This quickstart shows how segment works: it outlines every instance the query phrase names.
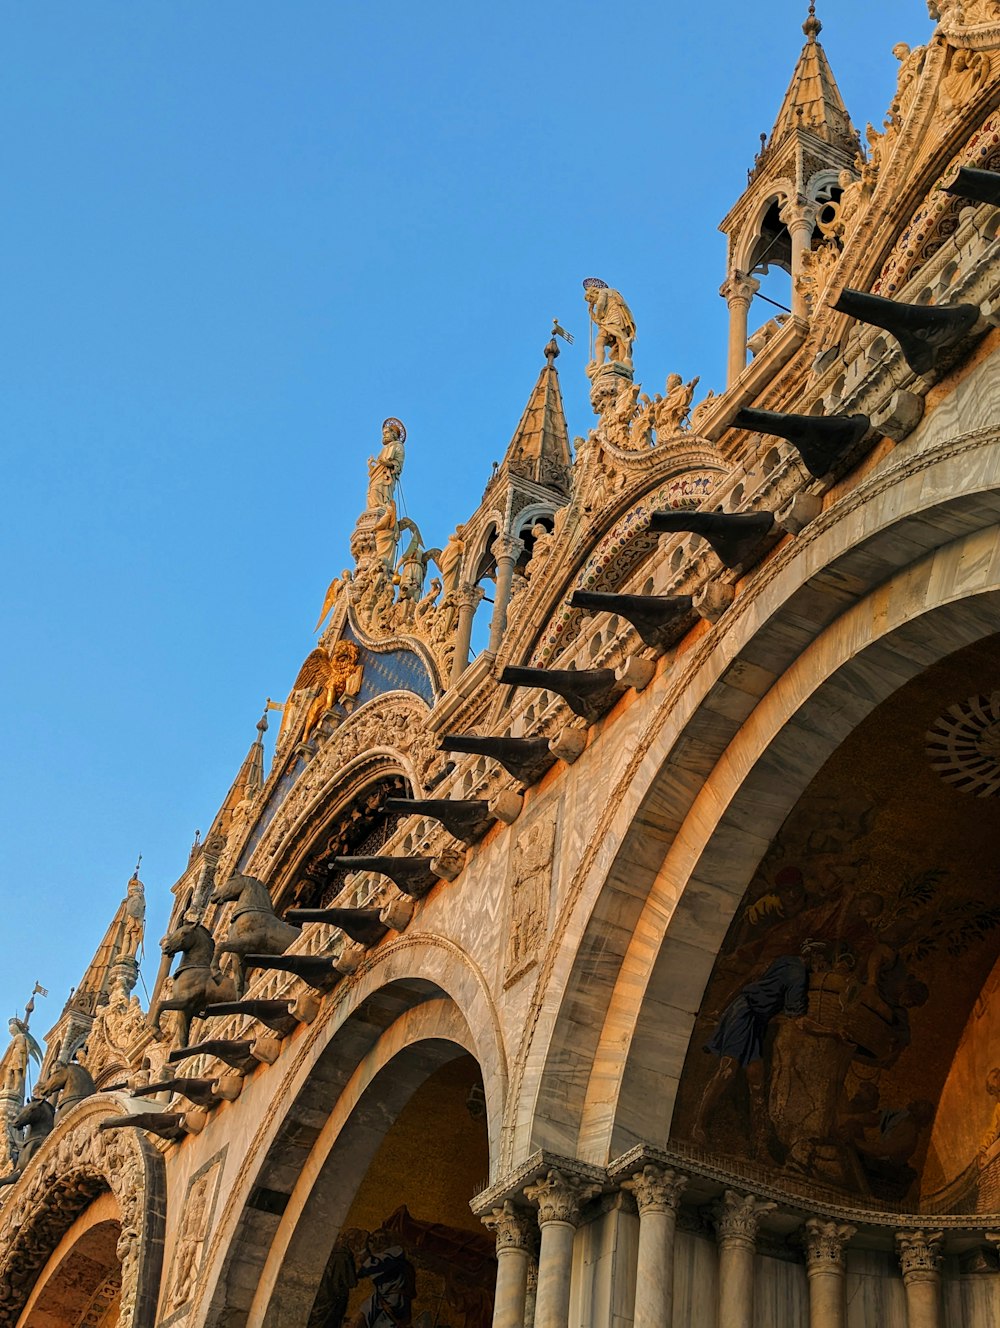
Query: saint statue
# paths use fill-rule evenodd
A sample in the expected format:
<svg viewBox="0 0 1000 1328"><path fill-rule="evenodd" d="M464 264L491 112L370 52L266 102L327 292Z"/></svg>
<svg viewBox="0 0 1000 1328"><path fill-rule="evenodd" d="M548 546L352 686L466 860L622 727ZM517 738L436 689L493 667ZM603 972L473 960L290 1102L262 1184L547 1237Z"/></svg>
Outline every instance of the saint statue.
<svg viewBox="0 0 1000 1328"><path fill-rule="evenodd" d="M143 884L135 872L128 883L125 904L124 929L122 935L118 958L135 959L143 940L146 909Z"/></svg>
<svg viewBox="0 0 1000 1328"><path fill-rule="evenodd" d="M465 549L465 527L460 524L449 538L440 556L436 561L442 574L443 594L445 599L454 594L458 588L462 560Z"/></svg>
<svg viewBox="0 0 1000 1328"><path fill-rule="evenodd" d="M636 331L633 315L620 293L610 287L598 278L587 278L583 284L592 322L598 328L594 348L594 363L600 368L608 356L612 362L618 362L631 369L632 365L631 353Z"/></svg>
<svg viewBox="0 0 1000 1328"><path fill-rule="evenodd" d="M393 504L394 492L403 468L406 431L401 421L391 416L382 423L382 447L377 457L370 457L368 463L369 481L367 497L367 510L374 511L386 508Z"/></svg>
<svg viewBox="0 0 1000 1328"><path fill-rule="evenodd" d="M42 1061L42 1054L37 1042L29 1031L27 1018L23 1020L15 1017L8 1020L8 1027L12 1038L0 1064L0 1092L23 1100L24 1097L29 1059L33 1059L40 1065Z"/></svg>

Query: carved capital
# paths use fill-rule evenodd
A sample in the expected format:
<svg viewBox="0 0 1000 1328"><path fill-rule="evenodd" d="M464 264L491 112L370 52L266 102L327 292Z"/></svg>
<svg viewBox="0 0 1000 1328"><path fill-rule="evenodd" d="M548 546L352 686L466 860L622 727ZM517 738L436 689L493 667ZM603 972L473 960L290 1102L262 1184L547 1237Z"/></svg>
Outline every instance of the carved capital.
<svg viewBox="0 0 1000 1328"><path fill-rule="evenodd" d="M807 230L811 233L815 225L817 214L817 209L816 205L803 198L797 197L788 199L781 208L779 214L781 220L791 234L800 229Z"/></svg>
<svg viewBox="0 0 1000 1328"><path fill-rule="evenodd" d="M474 610L485 596L485 590L480 586L467 583L462 583L457 589L455 593L456 602L460 608Z"/></svg>
<svg viewBox="0 0 1000 1328"><path fill-rule="evenodd" d="M524 1187L523 1193L527 1199L538 1206L538 1222L541 1227L550 1221L578 1225L581 1207L598 1192L599 1187L567 1176L552 1168L544 1178Z"/></svg>
<svg viewBox="0 0 1000 1328"><path fill-rule="evenodd" d="M646 1165L643 1169L621 1183L621 1188L633 1194L641 1217L648 1212L667 1213L676 1213L689 1178L681 1173L652 1165Z"/></svg>
<svg viewBox="0 0 1000 1328"><path fill-rule="evenodd" d="M903 1275L904 1282L925 1281L939 1278L942 1255L941 1248L945 1233L919 1230L897 1233L896 1238L897 1250Z"/></svg>
<svg viewBox="0 0 1000 1328"><path fill-rule="evenodd" d="M810 1218L804 1225L803 1239L809 1272L843 1271L845 1265L844 1252L845 1246L856 1233L856 1227L819 1218Z"/></svg>
<svg viewBox="0 0 1000 1328"><path fill-rule="evenodd" d="M759 281L748 274L735 269L720 289L720 293L730 306L741 303L749 306L754 296L761 287Z"/></svg>
<svg viewBox="0 0 1000 1328"><path fill-rule="evenodd" d="M517 1208L509 1199L500 1207L493 1209L491 1213L482 1218L483 1225L495 1235L497 1254L509 1249L532 1250L535 1241L536 1225L531 1215Z"/></svg>
<svg viewBox="0 0 1000 1328"><path fill-rule="evenodd" d="M493 541L492 552L498 562L502 559L506 558L516 562L524 550L525 546L522 540L509 536L499 536Z"/></svg>
<svg viewBox="0 0 1000 1328"><path fill-rule="evenodd" d="M726 1191L715 1207L714 1217L719 1245L741 1245L754 1250L760 1219L766 1213L777 1208L774 1202L760 1200L755 1195L743 1195L734 1191Z"/></svg>

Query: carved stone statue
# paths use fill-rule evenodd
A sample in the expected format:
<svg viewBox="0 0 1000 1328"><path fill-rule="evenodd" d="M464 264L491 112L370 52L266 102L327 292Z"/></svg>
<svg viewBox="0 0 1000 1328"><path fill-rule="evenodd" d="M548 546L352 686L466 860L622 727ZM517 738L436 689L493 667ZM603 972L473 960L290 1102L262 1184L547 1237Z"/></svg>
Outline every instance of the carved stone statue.
<svg viewBox="0 0 1000 1328"><path fill-rule="evenodd" d="M959 111L976 97L989 78L991 66L990 56L986 52L960 48L954 51L948 72L942 82L940 92L941 105L947 111Z"/></svg>
<svg viewBox="0 0 1000 1328"><path fill-rule="evenodd" d="M135 873L128 883L125 907L124 927L122 935L118 958L135 959L143 940L146 907L143 884Z"/></svg>
<svg viewBox="0 0 1000 1328"><path fill-rule="evenodd" d="M40 1065L42 1060L41 1049L29 1030L27 1021L14 1017L7 1022L11 1037L11 1041L0 1064L0 1090L3 1094L23 1100L29 1061L33 1059Z"/></svg>
<svg viewBox="0 0 1000 1328"><path fill-rule="evenodd" d="M585 298L589 308L591 319L597 330L594 348L594 363L598 366L604 365L606 358L632 368L632 347L637 333L633 316L622 295L597 278L587 278L584 282Z"/></svg>
<svg viewBox="0 0 1000 1328"><path fill-rule="evenodd" d="M893 48L893 54L900 63L896 94L889 113L900 119L904 118L909 109L916 91L916 87L926 59L927 49L922 46L912 50L906 42L899 42Z"/></svg>
<svg viewBox="0 0 1000 1328"><path fill-rule="evenodd" d="M462 558L465 552L464 525L459 524L449 538L437 562L442 575L443 595L445 599L454 595L458 588L460 576Z"/></svg>
<svg viewBox="0 0 1000 1328"><path fill-rule="evenodd" d="M404 447L406 431L401 421L391 416L384 421L382 428L382 447L377 457L370 457L368 463L369 482L367 498L367 509L374 512L393 503L395 487L401 475L405 454Z"/></svg>
<svg viewBox="0 0 1000 1328"><path fill-rule="evenodd" d="M352 579L352 573L349 569L345 569L340 576L334 578L328 587L321 612L314 632L318 633L334 607L341 591L346 589Z"/></svg>
<svg viewBox="0 0 1000 1328"><path fill-rule="evenodd" d="M399 538L396 502L390 501L376 511L377 519L372 529L376 555L378 562L385 571L387 576L391 576L395 561Z"/></svg>
<svg viewBox="0 0 1000 1328"><path fill-rule="evenodd" d="M302 692L311 693L300 741L307 742L322 716L339 700L357 695L361 685L363 671L358 645L349 641L339 641L330 653L321 646L312 651L303 664L286 702L278 740L279 746L290 731L293 716L298 708L293 704Z"/></svg>
<svg viewBox="0 0 1000 1328"><path fill-rule="evenodd" d="M655 403L655 424L658 438L660 442L682 431L689 413L695 390L700 380L698 376L685 385L680 374L671 373L666 380L665 394L659 402Z"/></svg>

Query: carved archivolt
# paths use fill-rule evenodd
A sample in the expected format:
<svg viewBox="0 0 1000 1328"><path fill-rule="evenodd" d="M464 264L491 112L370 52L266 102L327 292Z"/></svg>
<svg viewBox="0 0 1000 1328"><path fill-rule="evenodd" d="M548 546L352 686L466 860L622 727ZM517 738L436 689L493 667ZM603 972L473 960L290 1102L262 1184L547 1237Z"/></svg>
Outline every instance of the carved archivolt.
<svg viewBox="0 0 1000 1328"><path fill-rule="evenodd" d="M14 1328L40 1271L74 1220L102 1193L111 1192L118 1204L121 1228L117 1251L121 1267L121 1307L117 1328L153 1328L162 1257L165 1186L161 1154L134 1131L98 1132L100 1120L118 1113L112 1098L85 1101L61 1123L29 1164L19 1182L7 1194L0 1215L0 1328Z"/></svg>

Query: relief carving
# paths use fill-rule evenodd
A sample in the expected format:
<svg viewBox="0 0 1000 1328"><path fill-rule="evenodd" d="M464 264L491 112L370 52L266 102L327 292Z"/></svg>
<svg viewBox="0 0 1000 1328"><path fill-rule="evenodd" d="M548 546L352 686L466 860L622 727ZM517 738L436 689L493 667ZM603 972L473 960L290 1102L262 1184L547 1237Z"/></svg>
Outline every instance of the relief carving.
<svg viewBox="0 0 1000 1328"><path fill-rule="evenodd" d="M505 981L505 985L511 985L534 965L547 936L557 817L556 811L537 818L526 831L514 839L508 870L508 889L510 897L510 922Z"/></svg>

